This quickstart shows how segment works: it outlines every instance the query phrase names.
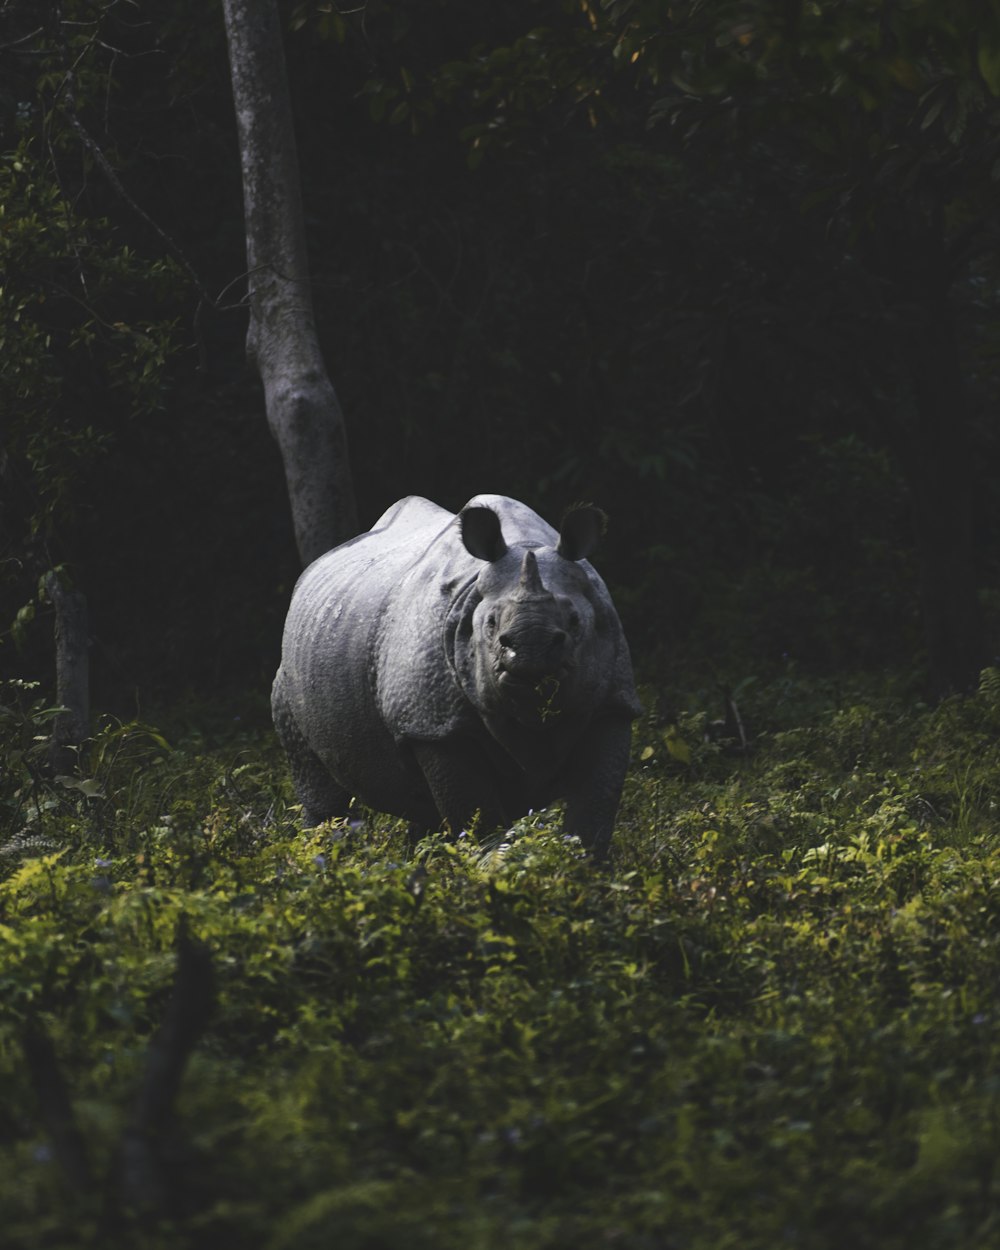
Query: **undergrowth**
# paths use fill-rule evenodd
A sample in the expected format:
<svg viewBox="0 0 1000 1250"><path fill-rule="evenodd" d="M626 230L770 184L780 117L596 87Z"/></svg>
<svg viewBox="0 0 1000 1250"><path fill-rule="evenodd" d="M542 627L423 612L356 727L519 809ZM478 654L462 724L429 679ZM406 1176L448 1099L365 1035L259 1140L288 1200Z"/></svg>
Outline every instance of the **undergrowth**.
<svg viewBox="0 0 1000 1250"><path fill-rule="evenodd" d="M597 870L547 811L527 817L498 842L432 837L410 849L402 827L368 812L303 834L271 735L172 745L149 726L103 725L81 773L52 780L43 767L48 714L24 688L4 692L5 771L0 787L0 1227L8 1247L340 1247L585 1248L962 1247L1000 1244L1000 810L1000 682L985 677L980 694L929 708L908 697L864 687L832 691L802 680L746 692L748 748L711 725L697 698L675 724L640 721L611 864ZM137 1209L122 1171L123 1146L187 939L211 954L215 1008L187 1063L176 1104L158 1128L165 1191L150 1209ZM52 1053L39 1080L38 1038Z"/></svg>

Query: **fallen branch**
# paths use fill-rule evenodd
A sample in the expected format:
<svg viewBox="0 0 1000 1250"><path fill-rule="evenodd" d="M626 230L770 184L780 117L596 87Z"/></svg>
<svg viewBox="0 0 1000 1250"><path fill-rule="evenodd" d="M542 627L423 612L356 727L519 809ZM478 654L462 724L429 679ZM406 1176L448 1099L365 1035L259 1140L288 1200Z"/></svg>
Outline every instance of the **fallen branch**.
<svg viewBox="0 0 1000 1250"><path fill-rule="evenodd" d="M142 1076L129 1119L114 1157L113 1174L116 1183L105 1186L108 1205L106 1220L113 1227L130 1218L151 1219L167 1214L173 1207L168 1164L168 1152L176 1100L188 1061L206 1027L215 1003L214 970L209 948L189 936L183 916L177 932L177 961L172 990L163 1021L149 1043ZM24 1028L22 1046L43 1129L51 1141L54 1158L73 1193L83 1196L94 1191L94 1181L83 1138L73 1114L70 1091L60 1069L52 1040L41 1021L33 1017Z"/></svg>

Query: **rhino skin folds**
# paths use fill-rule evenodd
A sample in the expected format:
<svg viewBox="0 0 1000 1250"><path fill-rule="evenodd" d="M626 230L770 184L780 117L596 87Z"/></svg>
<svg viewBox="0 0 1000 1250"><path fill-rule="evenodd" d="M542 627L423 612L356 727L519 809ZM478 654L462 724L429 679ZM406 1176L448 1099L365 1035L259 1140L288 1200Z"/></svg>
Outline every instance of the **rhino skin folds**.
<svg viewBox="0 0 1000 1250"><path fill-rule="evenodd" d="M455 833L477 820L480 831L507 825L528 811L565 798L565 828L599 856L607 853L628 760L631 722L639 712L627 643L605 584L587 560L603 529L603 514L590 506L572 509L558 533L526 505L504 496L477 495L456 516L423 498L410 496L390 507L372 529L321 556L304 571L295 587L284 631L281 663L272 688L272 711L308 826L345 814L352 795L371 808L408 819L418 830L447 825Z"/></svg>

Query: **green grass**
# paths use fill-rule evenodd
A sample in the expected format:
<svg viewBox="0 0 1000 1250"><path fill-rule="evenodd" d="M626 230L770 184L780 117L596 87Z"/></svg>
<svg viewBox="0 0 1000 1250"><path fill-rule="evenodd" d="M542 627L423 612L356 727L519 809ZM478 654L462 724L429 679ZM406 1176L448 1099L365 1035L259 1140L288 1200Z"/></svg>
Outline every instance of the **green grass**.
<svg viewBox="0 0 1000 1250"><path fill-rule="evenodd" d="M744 695L751 751L705 738L707 715L696 694L675 728L640 723L611 866L596 871L548 812L523 820L499 846L430 838L410 853L400 826L361 812L362 826L299 832L283 763L268 733L174 747L142 727L105 727L84 790L39 779L38 713L9 703L6 734L13 763L0 790L6 830L0 852L0 1216L5 1247L272 1247L585 1248L962 1247L1000 1246L1000 810L1000 704L994 689L932 709L872 684L838 689L799 679L763 684ZM217 1006L189 1061L164 1143L167 1196L154 1213L132 1211L117 1158L156 1030L168 1010L180 921L213 955ZM52 1041L90 1167L89 1182L69 1184L24 1057L26 1021L35 1020Z"/></svg>

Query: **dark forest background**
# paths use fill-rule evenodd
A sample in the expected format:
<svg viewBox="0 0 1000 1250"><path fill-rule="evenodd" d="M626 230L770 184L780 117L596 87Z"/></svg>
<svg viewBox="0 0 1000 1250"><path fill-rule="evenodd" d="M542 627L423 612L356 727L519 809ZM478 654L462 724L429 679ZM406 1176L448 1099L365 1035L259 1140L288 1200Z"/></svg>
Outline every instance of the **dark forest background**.
<svg viewBox="0 0 1000 1250"><path fill-rule="evenodd" d="M613 588L641 673L667 690L781 670L891 669L938 694L970 688L998 645L998 201L1000 197L1000 13L980 3L710 3L400 0L343 7L311 0L283 5L317 314L327 363L346 415L362 526L404 494L423 494L455 510L480 490L518 495L555 523L568 503L595 501L611 518L598 566ZM192 0L0 3L0 327L2 668L51 684L52 620L38 580L55 567L88 597L94 706L128 716L183 697L264 708L297 561L278 453L267 431L259 386L245 363L245 268L240 173L221 12Z"/></svg>
<svg viewBox="0 0 1000 1250"><path fill-rule="evenodd" d="M1000 567L1000 4L978 0L282 0L316 311L326 360L347 420L361 525L410 492L456 508L482 490L518 495L554 523L578 500L602 505L611 523L595 559L623 616L648 714L637 719L610 862L597 866L548 809L505 829L411 840L402 823L365 809L305 831L267 706L284 616L299 566L281 460L245 350L247 286L242 189L222 4L199 0L0 0L0 1240L13 1250L215 1250L221 1246L434 1250L717 1250L721 1246L937 1250L1000 1245ZM89 647L72 635L86 596Z"/></svg>

